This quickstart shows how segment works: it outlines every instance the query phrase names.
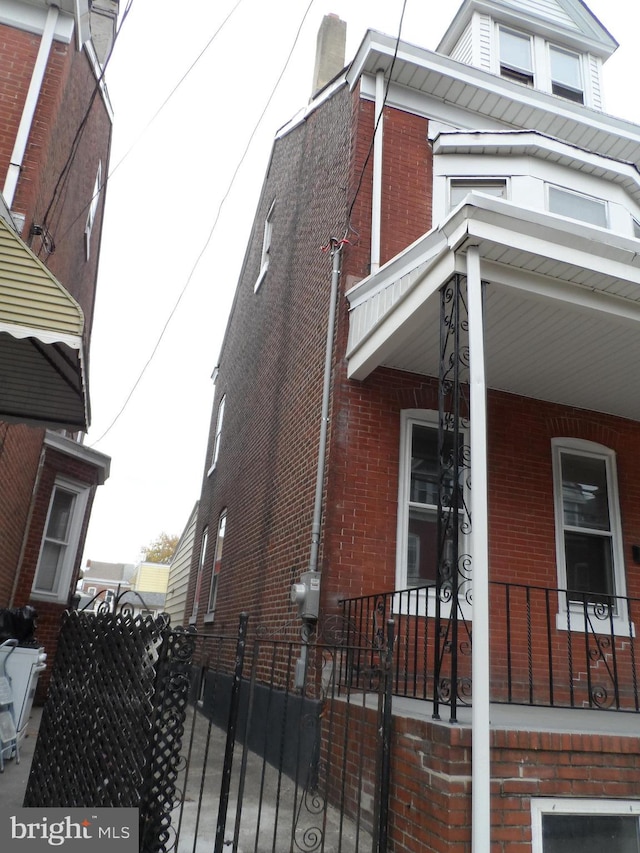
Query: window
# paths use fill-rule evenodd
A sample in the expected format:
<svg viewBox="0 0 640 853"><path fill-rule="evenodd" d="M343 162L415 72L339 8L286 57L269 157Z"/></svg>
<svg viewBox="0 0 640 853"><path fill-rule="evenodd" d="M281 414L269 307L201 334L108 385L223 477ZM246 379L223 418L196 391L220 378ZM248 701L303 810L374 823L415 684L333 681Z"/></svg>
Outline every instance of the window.
<svg viewBox="0 0 640 853"><path fill-rule="evenodd" d="M568 590L567 599L570 603L609 603L618 613L620 603L612 597L625 595L625 583L621 531L614 452L591 442L557 438L553 443L554 484L559 588Z"/></svg>
<svg viewBox="0 0 640 853"><path fill-rule="evenodd" d="M209 473L215 468L218 459L223 425L225 407L226 399L226 395L223 395L219 402L218 407L214 439L214 443L212 455L212 464Z"/></svg>
<svg viewBox="0 0 640 853"><path fill-rule="evenodd" d="M584 799L576 800L533 798L531 802L532 812L532 853L601 853L606 850L618 853L640 853L640 803L636 801L615 801Z"/></svg>
<svg viewBox="0 0 640 853"><path fill-rule="evenodd" d="M640 221L639 221L634 217L632 217L633 236L637 239L640 239Z"/></svg>
<svg viewBox="0 0 640 853"><path fill-rule="evenodd" d="M401 446L399 499L397 573L397 589L420 586L436 581L438 568L438 497L440 470L438 447L438 415L434 412L407 410L403 415ZM446 459L453 457L453 438L445 442L444 454ZM453 479L444 480L445 489L450 493Z"/></svg>
<svg viewBox="0 0 640 853"><path fill-rule="evenodd" d="M258 290L263 281L269 266L271 247L273 224L275 205L275 198L270 207L265 220L263 235L263 241L260 271L254 287L254 292Z"/></svg>
<svg viewBox="0 0 640 853"><path fill-rule="evenodd" d="M206 556L208 537L208 526L205 526L202 533L201 542L200 557L198 567L198 571L196 579L196 587L194 595L194 599L192 609L192 613L189 621L192 625L196 621L199 607L199 602L200 598L204 563Z"/></svg>
<svg viewBox="0 0 640 853"><path fill-rule="evenodd" d="M39 557L32 588L32 593L35 598L60 602L65 602L68 598L89 491L87 487L61 478L56 481L50 500Z"/></svg>
<svg viewBox="0 0 640 853"><path fill-rule="evenodd" d="M573 191L548 184L548 205L550 212L602 227L607 227L607 207L605 201Z"/></svg>
<svg viewBox="0 0 640 853"><path fill-rule="evenodd" d="M450 207L453 208L459 204L470 192L476 192L503 198L506 197L506 179L452 178L450 181Z"/></svg>
<svg viewBox="0 0 640 853"><path fill-rule="evenodd" d="M532 87L534 79L532 59L531 38L526 35L500 27L499 36L500 75Z"/></svg>
<svg viewBox="0 0 640 853"><path fill-rule="evenodd" d="M86 259L90 259L90 245L91 235L97 210L101 188L101 170L102 172L101 161L99 163L89 208L85 229L85 243Z"/></svg>
<svg viewBox="0 0 640 853"><path fill-rule="evenodd" d="M226 525L226 510L223 510L219 518L218 528L216 542L211 584L208 607L208 613L212 614L215 610L218 588L219 573L220 573Z"/></svg>
<svg viewBox="0 0 640 853"><path fill-rule="evenodd" d="M584 103L584 96L581 69L581 60L579 55L556 47L549 46L551 74L551 84L553 94L569 99L578 103Z"/></svg>

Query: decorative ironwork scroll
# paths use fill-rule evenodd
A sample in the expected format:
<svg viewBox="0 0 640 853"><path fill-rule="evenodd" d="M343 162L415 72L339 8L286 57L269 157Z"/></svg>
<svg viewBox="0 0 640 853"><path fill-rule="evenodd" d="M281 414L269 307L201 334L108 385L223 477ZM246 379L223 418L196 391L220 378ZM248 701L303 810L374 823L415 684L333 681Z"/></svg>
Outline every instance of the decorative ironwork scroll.
<svg viewBox="0 0 640 853"><path fill-rule="evenodd" d="M469 418L469 350L465 276L455 275L441 289L438 452L439 460L438 503L438 562L436 608L436 637L438 645L435 665L434 718L439 719L439 704L449 705L451 722L455 721L458 703L468 704L471 696L471 682L469 664L471 645L471 631L464 614L463 603L471 604L472 594L472 560L466 544L471 531L470 498L470 450L468 440Z"/></svg>

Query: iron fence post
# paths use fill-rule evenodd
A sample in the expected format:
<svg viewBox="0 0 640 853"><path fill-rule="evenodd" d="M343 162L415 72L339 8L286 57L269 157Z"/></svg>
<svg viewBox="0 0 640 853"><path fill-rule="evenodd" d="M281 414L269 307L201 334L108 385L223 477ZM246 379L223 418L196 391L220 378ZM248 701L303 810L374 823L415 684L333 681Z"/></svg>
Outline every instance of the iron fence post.
<svg viewBox="0 0 640 853"><path fill-rule="evenodd" d="M392 719L393 671L394 639L394 630L395 624L393 619L389 619L386 624L387 634L386 651L384 665L384 692L382 722L381 766L379 819L378 830L378 844L377 853L387 853L388 837L388 820L389 804Z"/></svg>
<svg viewBox="0 0 640 853"><path fill-rule="evenodd" d="M216 830L214 853L223 853L224 840L233 760L233 755L240 702L240 693L246 643L248 613L244 612L240 614L237 639L235 667L230 702L228 725L220 795L218 816Z"/></svg>

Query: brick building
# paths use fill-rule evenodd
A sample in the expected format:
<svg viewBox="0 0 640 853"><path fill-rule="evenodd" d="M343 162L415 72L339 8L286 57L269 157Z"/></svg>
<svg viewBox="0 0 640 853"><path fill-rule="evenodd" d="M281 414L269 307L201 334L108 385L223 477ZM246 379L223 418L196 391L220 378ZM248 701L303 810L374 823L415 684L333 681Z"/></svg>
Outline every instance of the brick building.
<svg viewBox="0 0 640 853"><path fill-rule="evenodd" d="M242 609L273 634L296 618L289 588L320 585L318 626L336 613L368 635L382 615L395 618L397 671L391 780L391 849L398 851L640 850L640 780L636 620L640 617L640 514L638 510L640 405L634 392L639 354L640 127L605 113L601 68L618 44L580 0L464 0L435 53L370 30L352 61L315 94L304 113L277 134L215 376L215 399L200 499L186 615L203 635L231 631Z"/></svg>
<svg viewBox="0 0 640 853"><path fill-rule="evenodd" d="M37 636L50 655L54 652L59 620L74 591L86 531L95 490L109 475L109 458L81 443L89 422L88 363L113 115L102 73L114 39L118 0L65 0L55 5L43 0L9 0L0 9L0 347L0 607L35 606L39 614Z"/></svg>

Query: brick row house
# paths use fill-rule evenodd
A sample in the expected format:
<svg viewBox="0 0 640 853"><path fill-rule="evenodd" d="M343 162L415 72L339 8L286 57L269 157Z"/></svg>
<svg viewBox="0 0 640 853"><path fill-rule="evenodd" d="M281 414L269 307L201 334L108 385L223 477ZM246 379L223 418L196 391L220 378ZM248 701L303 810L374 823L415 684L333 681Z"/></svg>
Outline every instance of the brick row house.
<svg viewBox="0 0 640 853"><path fill-rule="evenodd" d="M0 608L18 609L30 604L38 611L37 640L53 655L61 616L73 595L95 490L109 475L110 458L82 444L90 419L88 382L89 356L113 115L102 72L114 40L118 0L62 0L54 5L43 0L5 0L0 11L0 340Z"/></svg>
<svg viewBox="0 0 640 853"><path fill-rule="evenodd" d="M382 615L395 618L397 677L391 779L390 845L393 851L640 850L640 734L637 626L640 615L640 405L634 391L640 352L640 127L605 113L601 69L618 44L581 0L464 0L435 52L369 30L350 64L316 92L305 110L277 134L216 372L214 405L197 520L186 617L204 635L233 631L240 610L273 632L296 617L288 592L293 584L320 584L318 624L337 614L349 625L369 625ZM331 370L324 370L327 336Z"/></svg>

